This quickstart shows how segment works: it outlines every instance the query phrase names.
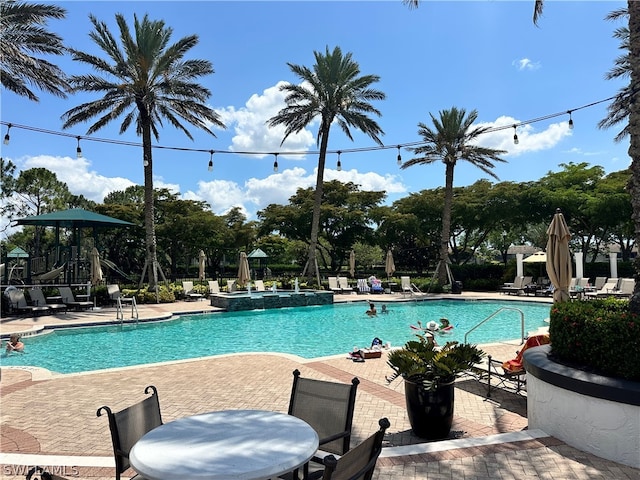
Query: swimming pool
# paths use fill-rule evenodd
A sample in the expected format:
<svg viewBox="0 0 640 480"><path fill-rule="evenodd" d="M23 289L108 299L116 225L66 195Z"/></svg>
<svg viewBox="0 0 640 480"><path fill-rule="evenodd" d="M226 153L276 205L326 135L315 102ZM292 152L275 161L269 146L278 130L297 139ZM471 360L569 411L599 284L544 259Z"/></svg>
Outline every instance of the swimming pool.
<svg viewBox="0 0 640 480"><path fill-rule="evenodd" d="M350 352L354 346L368 347L375 336L394 346L401 346L416 333L410 326L446 317L456 327L453 334L439 337L441 343L450 340L463 341L466 332L502 307L517 308L525 314L525 332L544 326L544 319L549 316L549 305L521 302L443 300L388 304L389 312L372 318L365 315L366 303L342 304L308 307L192 315L185 315L170 321L65 329L60 329L46 335L25 338L25 353L0 356L0 366L37 366L61 373L70 373L240 352L278 352L295 354L305 358L312 358ZM520 338L520 314L512 310L504 310L470 335L467 341L477 344Z"/></svg>

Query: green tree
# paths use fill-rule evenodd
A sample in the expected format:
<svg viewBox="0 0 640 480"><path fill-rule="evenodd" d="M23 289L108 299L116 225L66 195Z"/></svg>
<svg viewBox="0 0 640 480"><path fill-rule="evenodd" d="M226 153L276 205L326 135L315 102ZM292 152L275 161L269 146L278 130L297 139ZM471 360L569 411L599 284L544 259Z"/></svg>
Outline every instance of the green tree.
<svg viewBox="0 0 640 480"><path fill-rule="evenodd" d="M369 102L384 99L386 94L370 87L380 79L375 75L360 75L360 67L353 59L351 53L343 54L340 48L336 46L332 52L326 47L325 53L314 51L316 63L312 68L287 63L291 70L303 82L298 85L289 84L283 85L280 89L288 94L285 101L288 105L268 121L269 126L286 125L283 143L290 134L299 132L320 116L317 138L317 143L320 149L319 154L308 257L306 270L311 279L315 273L319 285L320 279L317 269L316 252L318 243L325 162L331 127L335 120L349 139L353 140L350 128L357 128L381 145L380 135L384 134L379 125L369 117L370 113L380 116L380 112Z"/></svg>
<svg viewBox="0 0 640 480"><path fill-rule="evenodd" d="M142 137L144 174L145 236L146 254L145 267L149 269L149 289L157 291L158 269L154 215L153 164L152 155L152 135L158 141L163 119L192 139L183 121L199 128L214 136L208 125L224 126L216 112L206 105L211 92L197 83L196 79L213 73L212 63L206 60L184 60L186 53L198 43L198 37L192 34L169 45L173 30L162 21L151 21L146 14L141 22L134 16L134 37L122 14L116 14L116 21L119 27L121 46L116 40L105 23L90 15L94 30L89 36L100 49L109 57L105 59L77 50L71 50L74 59L91 67L102 75L92 74L72 76L70 82L73 92L101 92L105 95L97 100L84 103L63 113L64 129L98 116L98 120L89 127L87 134L94 133L118 117L124 116L119 130L123 134L134 122L136 134Z"/></svg>
<svg viewBox="0 0 640 480"><path fill-rule="evenodd" d="M62 98L66 97L65 91L68 87L65 74L59 67L35 55L63 55L66 51L61 38L45 28L49 19L62 19L67 14L65 10L54 5L25 2L17 2L13 0L0 0L0 81L3 87L10 91L33 101L40 101L30 87L32 86Z"/></svg>
<svg viewBox="0 0 640 480"><path fill-rule="evenodd" d="M442 284L447 283L447 276L446 265L448 261L453 197L453 189L454 169L458 160L466 160L492 177L498 178L492 170L494 166L493 162L505 162L498 155L507 152L476 145L477 137L486 132L489 127L472 127L478 116L476 109L467 114L465 110L452 107L451 109L440 111L439 119L430 114L434 129L423 123L418 124L418 132L425 144L411 149L418 156L411 159L402 164L401 168L405 169L415 165L427 165L441 160L445 165L445 183L439 258L438 280Z"/></svg>

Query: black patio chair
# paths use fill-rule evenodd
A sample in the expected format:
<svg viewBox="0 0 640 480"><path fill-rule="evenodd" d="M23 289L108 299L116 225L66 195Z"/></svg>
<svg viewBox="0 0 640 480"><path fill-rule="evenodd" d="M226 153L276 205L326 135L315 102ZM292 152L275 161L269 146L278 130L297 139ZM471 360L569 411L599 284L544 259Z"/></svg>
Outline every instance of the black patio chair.
<svg viewBox="0 0 640 480"><path fill-rule="evenodd" d="M97 417L102 416L103 412L107 414L109 423L116 465L116 480L120 480L121 474L130 468L129 453L134 444L145 434L158 426L162 425L162 420L156 386L151 385L145 388L144 393L152 395L139 402L114 414L108 406L102 406L97 411ZM131 477L139 480L144 477L139 476Z"/></svg>
<svg viewBox="0 0 640 480"><path fill-rule="evenodd" d="M319 451L312 461L321 462L324 455L331 454L343 455L350 449L351 433L357 388L359 381L357 377L353 378L350 384L319 380L301 377L298 369L293 372L294 378L288 413L305 421L319 434ZM305 467L305 479L308 474L308 463Z"/></svg>
<svg viewBox="0 0 640 480"><path fill-rule="evenodd" d="M323 460L324 469L311 474L310 480L322 478L324 480L370 480L373 475L377 461L382 449L382 444L386 430L390 425L388 418L383 418L378 421L380 429L357 446L350 450L338 459L331 455L326 456Z"/></svg>

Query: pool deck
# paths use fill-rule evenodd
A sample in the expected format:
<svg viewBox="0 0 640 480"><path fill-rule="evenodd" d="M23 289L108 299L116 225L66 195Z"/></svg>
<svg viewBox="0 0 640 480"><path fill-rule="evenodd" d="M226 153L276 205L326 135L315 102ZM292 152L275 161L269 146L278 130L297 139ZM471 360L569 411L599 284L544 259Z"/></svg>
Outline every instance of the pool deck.
<svg viewBox="0 0 640 480"><path fill-rule="evenodd" d="M455 417L450 440L427 443L412 435L406 414L402 381L386 384L385 376L391 372L383 357L356 364L348 359L343 355L306 360L296 356L264 353L229 355L77 374L59 375L41 369L3 367L0 373L0 478L13 479L24 478L25 466L42 465L68 478L109 479L114 477L113 459L107 420L94 414L100 406L107 405L117 410L142 399L145 386L152 384L158 388L163 420L167 422L188 415L222 409L262 409L287 412L293 369L299 369L303 376L347 382L355 375L360 379L355 411L353 443L358 443L376 430L378 418L387 417L391 423L374 479L420 479L447 480L544 478L549 479L640 479L640 471L579 451L540 431L527 430L526 397L501 390L493 392L491 399L485 398L486 386L471 378L461 378L456 384ZM95 322L115 322L115 309L107 308L93 311L15 319L2 319L0 333L24 332L47 325L74 325ZM143 319L169 317L175 313L213 311L205 300L138 306ZM398 295L336 295L336 302L375 300L376 304L407 300ZM513 358L518 345L514 342L487 345L482 348L497 359ZM445 297L537 301L541 298L493 294L465 293ZM134 476L130 470L123 478Z"/></svg>

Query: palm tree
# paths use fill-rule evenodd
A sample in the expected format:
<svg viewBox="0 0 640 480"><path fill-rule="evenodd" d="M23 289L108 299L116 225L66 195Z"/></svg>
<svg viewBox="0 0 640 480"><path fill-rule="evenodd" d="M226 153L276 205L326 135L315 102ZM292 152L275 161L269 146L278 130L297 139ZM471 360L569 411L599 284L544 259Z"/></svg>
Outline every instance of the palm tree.
<svg viewBox="0 0 640 480"><path fill-rule="evenodd" d="M380 127L368 114L382 115L369 102L373 100L384 100L386 95L382 92L370 87L380 79L375 75L360 75L360 67L352 58L352 53L343 54L340 48L336 46L332 52L326 47L325 53L314 51L316 62L312 69L288 63L289 69L303 81L298 85L288 84L281 86L280 90L289 93L285 99L287 105L268 121L268 126L286 125L286 131L281 146L290 134L299 132L312 122L315 118L320 117L317 138L319 153L308 259L305 269L311 279L315 273L319 286L320 282L316 259L323 189L323 176L331 126L335 120L348 138L352 140L350 126L360 130L382 146L379 136L384 133Z"/></svg>
<svg viewBox="0 0 640 480"><path fill-rule="evenodd" d="M68 87L65 74L59 67L42 58L37 58L32 54L63 55L65 50L61 37L48 31L44 27L49 19L63 19L67 13L64 9L56 6L11 0L0 0L0 63L0 83L6 89L34 101L40 100L28 85L33 85L40 89L65 99L65 91Z"/></svg>
<svg viewBox="0 0 640 480"><path fill-rule="evenodd" d="M63 113L64 128L99 117L89 128L87 134L92 134L124 114L119 133L124 133L134 122L137 135L142 137L143 151L146 258L141 284L149 268L149 289L157 292L158 270L154 217L153 190L152 133L157 141L159 137L158 126L162 126L163 119L192 139L191 135L182 123L181 119L215 136L209 128L208 123L224 128L218 114L205 104L211 92L194 81L198 77L213 73L212 64L206 60L184 60L185 53L199 42L196 35L187 36L170 45L172 30L161 21L151 21L146 14L141 22L134 16L134 39L122 14L117 14L116 19L120 32L120 47L105 23L90 15L90 19L95 29L89 36L107 55L108 60L75 50L71 50L74 59L90 66L104 75L90 74L70 77L72 91L103 92L104 96L100 99L82 104Z"/></svg>
<svg viewBox="0 0 640 480"><path fill-rule="evenodd" d="M490 127L472 127L478 116L477 110L473 110L467 115L465 110L453 107L449 110L440 111L439 119L430 114L435 130L423 123L418 124L418 132L425 144L421 146L409 149L420 156L411 159L402 164L401 168L405 169L412 166L431 164L437 161L442 161L445 165L445 193L442 220L442 227L438 269L438 279L441 284L447 283L447 269L453 193L454 168L458 160L466 160L494 178L498 179L493 170L495 161L506 162L497 156L507 152L476 145L477 137L486 132Z"/></svg>

